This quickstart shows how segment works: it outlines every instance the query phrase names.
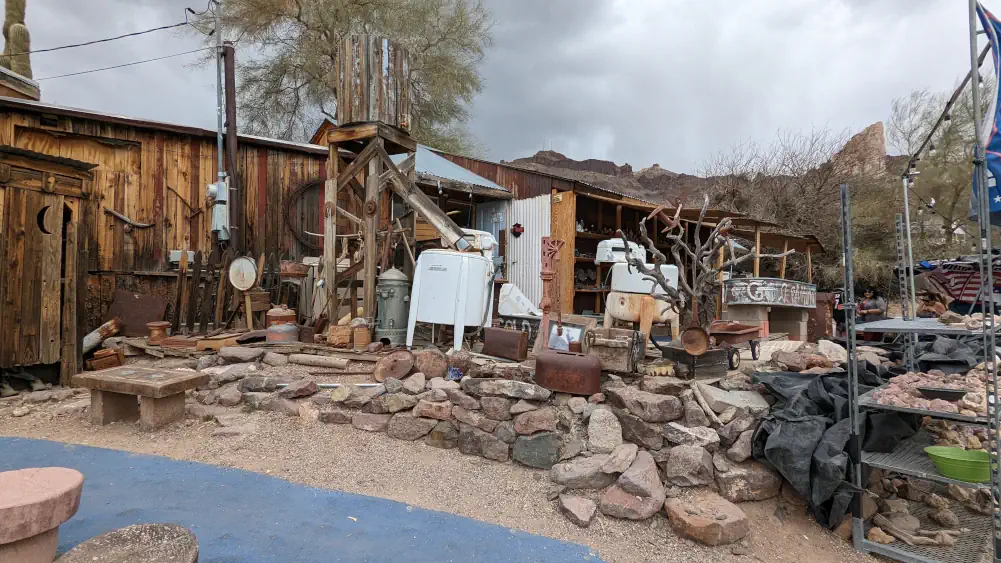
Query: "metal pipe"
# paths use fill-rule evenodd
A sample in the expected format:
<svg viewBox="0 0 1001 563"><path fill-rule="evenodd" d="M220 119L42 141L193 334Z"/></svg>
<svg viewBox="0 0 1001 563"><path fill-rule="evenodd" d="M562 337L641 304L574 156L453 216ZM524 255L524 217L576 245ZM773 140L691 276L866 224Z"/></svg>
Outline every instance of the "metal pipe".
<svg viewBox="0 0 1001 563"><path fill-rule="evenodd" d="M216 37L217 81L217 177L220 184L224 183L225 177L223 158L224 129L223 84L223 46L221 21L220 14L222 6L220 0L213 0L214 6L214 21L215 27L214 32Z"/></svg>
<svg viewBox="0 0 1001 563"><path fill-rule="evenodd" d="M321 389L332 389L341 387L347 385L352 385L356 387L363 388L369 388L376 387L383 384L377 383L359 383L351 384L329 383L320 383L316 386ZM279 388L284 388L288 386L288 384L277 384L276 387Z"/></svg>
<svg viewBox="0 0 1001 563"><path fill-rule="evenodd" d="M902 179L903 190L904 218L906 252L907 262L905 270L905 275L908 279L909 304L910 308L908 318L912 319L916 318L916 298L915 283L913 273L913 251L910 220L909 213L909 176L905 175Z"/></svg>
<svg viewBox="0 0 1001 563"><path fill-rule="evenodd" d="M848 355L849 413L851 432L849 439L849 454L852 465L852 484L857 488L852 503L852 520L853 542L856 549L860 549L864 531L861 502L862 487L861 468L861 421L858 402L858 371L856 340L856 325L855 320L856 308L854 286L853 255L851 225L852 217L849 186L843 183L840 187L841 203L841 218L844 277L845 290L843 301L846 329L846 342Z"/></svg>
<svg viewBox="0 0 1001 563"><path fill-rule="evenodd" d="M999 501L999 447L999 411L997 401L997 367L995 363L995 328L993 320L994 307L993 290L993 257L991 237L990 209L982 130L979 85L972 85L973 112L975 131L974 173L977 180L978 218L980 237L981 290L983 294L983 313L991 315L991 322L984 325L982 338L987 372L988 445L991 479L991 494L995 507ZM979 74L979 62L977 56L977 0L969 0L969 34L971 66L970 75ZM1001 555L1001 515L995 508L992 512L992 539L995 562Z"/></svg>

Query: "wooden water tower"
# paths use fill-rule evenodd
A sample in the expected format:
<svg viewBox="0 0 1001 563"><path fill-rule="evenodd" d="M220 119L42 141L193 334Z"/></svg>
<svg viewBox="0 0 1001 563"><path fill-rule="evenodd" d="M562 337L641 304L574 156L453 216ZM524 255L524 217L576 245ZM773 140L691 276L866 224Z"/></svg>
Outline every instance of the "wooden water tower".
<svg viewBox="0 0 1001 563"><path fill-rule="evenodd" d="M417 143L410 135L412 123L409 55L406 49L393 40L369 35L352 35L343 40L338 54L337 126L328 133L329 159L324 194L324 266L330 317L335 323L339 316L338 285L350 284L360 270L365 317L374 317L376 272L380 255L387 255L394 236L403 236L408 246L412 244L414 217L408 216L409 230L389 221L389 189L438 230L450 245L464 248L463 231L412 181ZM351 264L337 273L338 254L344 255L348 239L361 239L364 259ZM398 166L390 158L390 154L409 154ZM355 303L348 307L353 317ZM341 159L347 152L354 156Z"/></svg>

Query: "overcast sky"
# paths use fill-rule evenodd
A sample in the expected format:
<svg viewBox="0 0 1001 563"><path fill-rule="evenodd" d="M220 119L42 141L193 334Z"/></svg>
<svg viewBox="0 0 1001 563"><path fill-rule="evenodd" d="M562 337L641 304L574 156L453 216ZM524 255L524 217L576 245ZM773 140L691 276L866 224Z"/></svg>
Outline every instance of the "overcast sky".
<svg viewBox="0 0 1001 563"><path fill-rule="evenodd" d="M820 127L857 130L888 115L892 99L916 88L951 90L969 66L966 1L943 0L487 0L495 18L494 43L481 69L486 85L472 107L471 129L489 159L514 159L548 147L578 159L599 158L631 163L636 170L654 163L675 171L694 173L711 153L748 139L766 142L780 130L808 131ZM215 128L215 69L191 67L196 54L131 67L41 82L43 101L133 116ZM36 0L28 3L27 23L35 50L183 21L185 5L204 10L204 0ZM161 32L105 44L32 56L36 79L176 53L200 47L199 39L176 32ZM1001 12L1001 0L987 0L986 6Z"/></svg>

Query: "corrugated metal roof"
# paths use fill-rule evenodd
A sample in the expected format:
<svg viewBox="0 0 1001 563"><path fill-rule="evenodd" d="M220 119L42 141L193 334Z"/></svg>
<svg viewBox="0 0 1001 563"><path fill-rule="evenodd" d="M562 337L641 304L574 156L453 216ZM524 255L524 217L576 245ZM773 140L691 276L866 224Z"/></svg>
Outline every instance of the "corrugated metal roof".
<svg viewBox="0 0 1001 563"><path fill-rule="evenodd" d="M437 154L427 146L418 145L415 162L415 170L418 175L432 180L437 179L462 183L498 191L505 193L511 193L507 189L488 179L478 175L463 167ZM399 164L407 158L407 154L398 154L391 157L395 164Z"/></svg>
<svg viewBox="0 0 1001 563"><path fill-rule="evenodd" d="M217 131L203 128L130 117L101 113L97 111L51 104L38 101L0 96L0 107L7 107L28 110L117 123L130 126L169 131L182 134L209 137L215 137ZM328 148L323 146L244 134L238 134L238 139L249 143L291 149L318 154L328 154Z"/></svg>

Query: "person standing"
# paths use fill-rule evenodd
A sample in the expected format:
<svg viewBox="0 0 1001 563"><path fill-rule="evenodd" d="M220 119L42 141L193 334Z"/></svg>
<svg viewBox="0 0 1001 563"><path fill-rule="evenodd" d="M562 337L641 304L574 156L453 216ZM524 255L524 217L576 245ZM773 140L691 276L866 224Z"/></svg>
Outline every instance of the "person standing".
<svg viewBox="0 0 1001 563"><path fill-rule="evenodd" d="M858 313L861 317L861 323L872 322L886 319L887 307L886 301L871 288L867 288L864 292L864 298L859 309Z"/></svg>

